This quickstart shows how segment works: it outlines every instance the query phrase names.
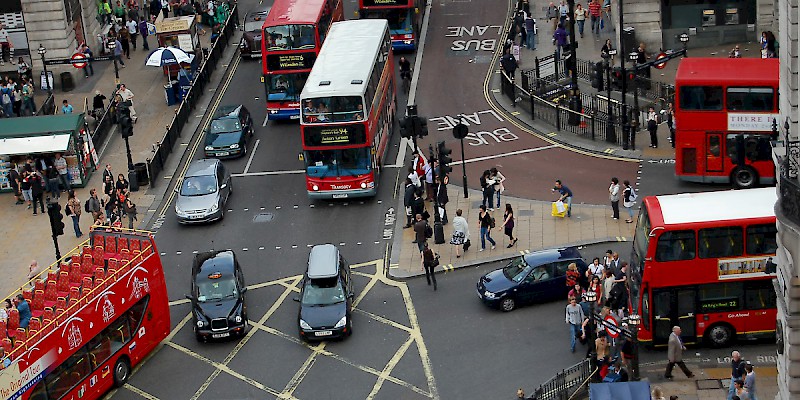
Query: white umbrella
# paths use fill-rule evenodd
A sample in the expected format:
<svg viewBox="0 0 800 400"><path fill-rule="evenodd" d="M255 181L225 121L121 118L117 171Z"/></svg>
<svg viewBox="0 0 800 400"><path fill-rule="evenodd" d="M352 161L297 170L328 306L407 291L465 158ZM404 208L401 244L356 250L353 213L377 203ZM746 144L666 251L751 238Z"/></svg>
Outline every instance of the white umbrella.
<svg viewBox="0 0 800 400"><path fill-rule="evenodd" d="M167 65L173 65L185 62L191 62L192 57L180 48L172 47L161 47L149 53L146 63L147 66L161 67Z"/></svg>

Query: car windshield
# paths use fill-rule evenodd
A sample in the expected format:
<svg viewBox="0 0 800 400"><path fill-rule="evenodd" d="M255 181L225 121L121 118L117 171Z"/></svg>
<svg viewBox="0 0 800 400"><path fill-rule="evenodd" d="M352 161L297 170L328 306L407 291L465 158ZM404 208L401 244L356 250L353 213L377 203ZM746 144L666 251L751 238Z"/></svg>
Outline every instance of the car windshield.
<svg viewBox="0 0 800 400"><path fill-rule="evenodd" d="M411 19L410 17L411 9L389 9L387 10L374 10L366 12L366 18L373 19L387 19L391 34L401 34L412 33Z"/></svg>
<svg viewBox="0 0 800 400"><path fill-rule="evenodd" d="M182 183L180 193L181 196L199 196L211 194L217 192L217 186L215 177L213 176L197 176L185 178Z"/></svg>
<svg viewBox="0 0 800 400"><path fill-rule="evenodd" d="M316 46L315 35L315 30L313 25L283 25L268 27L264 30L265 34L262 40L266 40L266 46L267 50L274 50L312 49Z"/></svg>
<svg viewBox="0 0 800 400"><path fill-rule="evenodd" d="M197 301L202 302L216 301L222 299L235 297L238 295L238 291L235 280L232 276L223 277L215 279L205 278L201 279L197 283L198 292Z"/></svg>
<svg viewBox="0 0 800 400"><path fill-rule="evenodd" d="M296 102L299 101L300 95L308 77L308 72L304 73L266 75L267 97L267 101L277 101L281 102L286 101Z"/></svg>
<svg viewBox="0 0 800 400"><path fill-rule="evenodd" d="M503 270L504 275L510 280L518 283L522 281L528 274L531 268L525 261L523 257L519 257L512 260Z"/></svg>
<svg viewBox="0 0 800 400"><path fill-rule="evenodd" d="M209 133L222 133L237 132L241 130L241 124L238 118L225 118L221 119L216 119L211 122L209 129Z"/></svg>
<svg viewBox="0 0 800 400"><path fill-rule="evenodd" d="M264 21L263 20L264 16L259 14L258 16L253 16L245 23L244 30L247 32L260 31Z"/></svg>
<svg viewBox="0 0 800 400"><path fill-rule="evenodd" d="M306 162L306 170L309 177L351 176L367 174L371 169L371 165L369 147L362 147L360 148L325 150L314 150L304 152L304 158Z"/></svg>
<svg viewBox="0 0 800 400"><path fill-rule="evenodd" d="M324 306L339 303L345 301L345 293L337 277L330 278L309 280L304 289L302 299L302 304L309 306Z"/></svg>

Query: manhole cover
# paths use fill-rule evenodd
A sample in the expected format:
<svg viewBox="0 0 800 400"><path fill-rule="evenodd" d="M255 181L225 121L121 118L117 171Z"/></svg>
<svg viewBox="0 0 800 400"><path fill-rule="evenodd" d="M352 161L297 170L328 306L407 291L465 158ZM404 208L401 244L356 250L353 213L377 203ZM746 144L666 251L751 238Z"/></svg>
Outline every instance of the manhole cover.
<svg viewBox="0 0 800 400"><path fill-rule="evenodd" d="M534 214L533 210L518 210L517 212L518 216L523 217L529 217L534 215Z"/></svg>
<svg viewBox="0 0 800 400"><path fill-rule="evenodd" d="M257 213L253 219L253 222L258 223L269 222L273 220L274 216L274 214L270 213Z"/></svg>
<svg viewBox="0 0 800 400"><path fill-rule="evenodd" d="M705 379L701 380L696 380L697 390L708 390L721 389L722 385L721 381L717 379Z"/></svg>

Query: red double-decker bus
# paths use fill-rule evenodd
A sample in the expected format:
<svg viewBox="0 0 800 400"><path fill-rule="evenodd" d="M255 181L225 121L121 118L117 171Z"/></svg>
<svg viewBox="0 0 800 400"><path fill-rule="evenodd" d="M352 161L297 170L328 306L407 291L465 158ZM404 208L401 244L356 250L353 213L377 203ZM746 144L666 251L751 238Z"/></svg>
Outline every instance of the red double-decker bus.
<svg viewBox="0 0 800 400"><path fill-rule="evenodd" d="M717 347L727 345L736 339L775 338L776 296L772 283L775 275L771 259L776 254L776 219L773 208L777 198L775 188L754 189L644 197L636 228L628 277L632 312L641 316L639 341L657 346L666 345L673 326L682 327L682 338L686 344L704 342Z"/></svg>
<svg viewBox="0 0 800 400"><path fill-rule="evenodd" d="M274 120L299 119L300 103L299 99L309 73L332 24L343 19L343 11L342 0L275 0L263 25L262 54L263 78L266 94L267 119Z"/></svg>
<svg viewBox="0 0 800 400"><path fill-rule="evenodd" d="M301 124L303 154L306 166L306 182L309 198L340 198L372 196L377 193L380 169L396 118L396 99L393 56L387 20L362 19L335 23L310 74L301 97L303 104Z"/></svg>
<svg viewBox="0 0 800 400"><path fill-rule="evenodd" d="M0 336L6 354L1 363L6 367L0 372L0 396L6 399L97 399L110 389L124 384L134 368L170 333L170 314L162 265L152 236L147 232L117 229L95 229L90 232L89 239L58 262L53 264L12 295L23 294L31 310L30 320L16 309L10 310L7 322L0 323Z"/></svg>
<svg viewBox="0 0 800 400"><path fill-rule="evenodd" d="M778 117L779 59L743 58L686 58L681 60L676 77L675 119L676 123L675 143L676 175L682 181L716 183L730 183L739 188L750 188L762 184L775 183L775 167L772 160L769 141Z"/></svg>
<svg viewBox="0 0 800 400"><path fill-rule="evenodd" d="M418 46L421 30L421 25L426 8L424 2L420 0L359 0L359 18L382 19L386 19L389 24L390 33L392 41L392 46L395 51L415 51Z"/></svg>

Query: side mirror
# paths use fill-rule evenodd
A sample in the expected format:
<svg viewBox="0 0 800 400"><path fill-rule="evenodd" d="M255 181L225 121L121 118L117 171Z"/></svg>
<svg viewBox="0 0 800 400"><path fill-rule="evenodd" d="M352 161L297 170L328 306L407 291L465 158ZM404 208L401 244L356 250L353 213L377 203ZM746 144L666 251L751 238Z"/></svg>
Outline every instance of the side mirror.
<svg viewBox="0 0 800 400"><path fill-rule="evenodd" d="M293 301L298 302L300 302L300 298L299 295L296 295L292 297Z"/></svg>
<svg viewBox="0 0 800 400"><path fill-rule="evenodd" d="M221 189L225 189L227 186L227 184L222 184L220 187Z"/></svg>

